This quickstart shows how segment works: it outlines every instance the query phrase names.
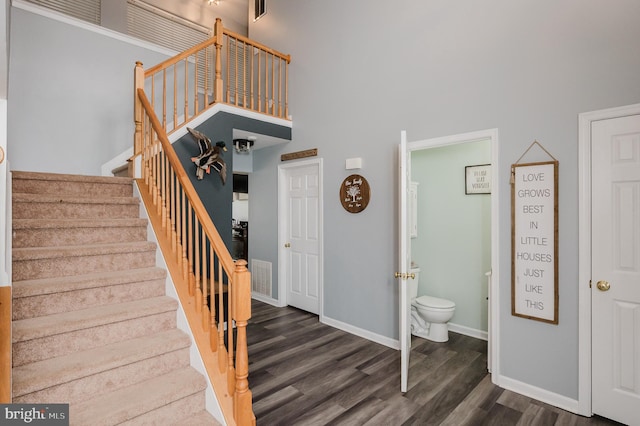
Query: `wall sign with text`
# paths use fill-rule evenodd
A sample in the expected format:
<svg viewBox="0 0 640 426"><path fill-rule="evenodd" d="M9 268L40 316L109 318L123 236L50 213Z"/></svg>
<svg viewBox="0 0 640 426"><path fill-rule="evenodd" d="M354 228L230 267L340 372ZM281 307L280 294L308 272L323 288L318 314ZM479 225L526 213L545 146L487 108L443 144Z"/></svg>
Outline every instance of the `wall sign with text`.
<svg viewBox="0 0 640 426"><path fill-rule="evenodd" d="M512 206L511 210L512 228L512 315L554 324L558 323L558 161L512 165Z"/></svg>

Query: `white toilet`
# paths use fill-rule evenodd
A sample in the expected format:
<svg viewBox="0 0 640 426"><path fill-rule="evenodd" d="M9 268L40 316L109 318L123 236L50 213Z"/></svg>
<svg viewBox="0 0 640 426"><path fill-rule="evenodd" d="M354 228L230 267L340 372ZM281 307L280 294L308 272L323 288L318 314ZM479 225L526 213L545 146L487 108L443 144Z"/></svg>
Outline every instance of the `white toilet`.
<svg viewBox="0 0 640 426"><path fill-rule="evenodd" d="M420 269L416 267L412 267L411 273L415 274L415 278L408 280L411 300L411 333L416 336L437 342L444 342L448 341L448 322L453 317L455 309L455 303L448 300L424 295L419 297L417 296L418 292L419 275Z"/></svg>

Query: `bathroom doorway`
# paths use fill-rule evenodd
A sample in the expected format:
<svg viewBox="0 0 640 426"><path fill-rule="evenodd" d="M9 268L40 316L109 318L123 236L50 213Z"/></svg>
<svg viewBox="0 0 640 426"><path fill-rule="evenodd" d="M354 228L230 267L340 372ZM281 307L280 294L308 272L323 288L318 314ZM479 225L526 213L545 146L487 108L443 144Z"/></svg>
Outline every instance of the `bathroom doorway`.
<svg viewBox="0 0 640 426"><path fill-rule="evenodd" d="M418 295L428 295L453 301L456 305L456 312L448 325L451 331L488 341L487 367L490 372L496 371L498 363L496 358L497 336L498 229L498 141L496 128L484 131L455 135L440 138L408 142L407 150L411 180L409 209L413 203L409 224L411 238L408 242L408 249L415 264L420 270L420 281L418 285ZM467 185L467 175L476 171L482 172L490 187L479 191Z"/></svg>

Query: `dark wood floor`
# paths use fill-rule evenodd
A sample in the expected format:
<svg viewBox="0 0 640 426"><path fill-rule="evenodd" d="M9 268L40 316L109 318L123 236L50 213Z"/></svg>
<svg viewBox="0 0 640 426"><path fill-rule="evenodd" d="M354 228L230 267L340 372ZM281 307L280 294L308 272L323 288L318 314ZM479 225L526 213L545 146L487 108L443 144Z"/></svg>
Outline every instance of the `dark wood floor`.
<svg viewBox="0 0 640 426"><path fill-rule="evenodd" d="M248 329L250 383L258 425L481 425L613 425L617 424L602 418L584 418L493 385L486 369L487 342L451 332L449 343L436 343L413 337L408 392L400 393L400 352L320 323L317 316L290 307L278 308L253 300L252 315Z"/></svg>

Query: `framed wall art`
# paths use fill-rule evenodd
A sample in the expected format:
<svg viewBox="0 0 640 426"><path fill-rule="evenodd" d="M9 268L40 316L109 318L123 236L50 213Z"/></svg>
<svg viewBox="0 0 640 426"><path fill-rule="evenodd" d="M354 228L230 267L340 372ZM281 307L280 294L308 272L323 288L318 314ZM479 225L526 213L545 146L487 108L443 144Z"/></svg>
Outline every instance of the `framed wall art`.
<svg viewBox="0 0 640 426"><path fill-rule="evenodd" d="M491 164L483 164L485 165L465 166L465 194L491 194Z"/></svg>

